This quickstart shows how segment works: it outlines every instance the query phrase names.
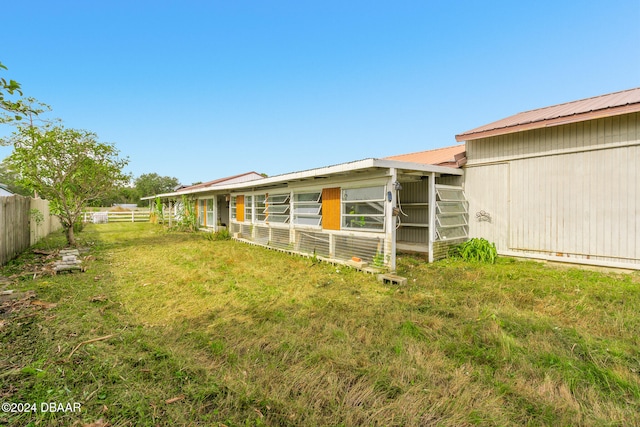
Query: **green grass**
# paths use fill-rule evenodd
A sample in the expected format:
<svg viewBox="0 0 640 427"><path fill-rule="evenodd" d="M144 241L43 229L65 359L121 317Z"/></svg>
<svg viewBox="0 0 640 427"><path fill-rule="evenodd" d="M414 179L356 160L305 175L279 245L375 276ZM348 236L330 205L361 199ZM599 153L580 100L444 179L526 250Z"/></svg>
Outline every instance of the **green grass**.
<svg viewBox="0 0 640 427"><path fill-rule="evenodd" d="M58 304L52 308L27 309L0 317L0 402L82 402L82 413L0 413L0 425L84 425L101 419L113 426L198 425L255 426L369 425L373 426L570 425L618 426L640 425L640 275L636 274L606 274L499 258L494 266L451 260L430 264L413 257L400 257L398 273L410 279L406 287L379 283L371 275L228 240L213 241L202 234L165 232L161 226L132 223L89 226L79 236L95 259L86 262L88 272L37 278L25 274L12 288L35 291L37 300ZM11 275L35 260L32 253L4 267L3 275ZM114 334L112 338L81 345L69 359L72 350L83 341ZM63 244L62 236L54 236L41 244L50 247Z"/></svg>

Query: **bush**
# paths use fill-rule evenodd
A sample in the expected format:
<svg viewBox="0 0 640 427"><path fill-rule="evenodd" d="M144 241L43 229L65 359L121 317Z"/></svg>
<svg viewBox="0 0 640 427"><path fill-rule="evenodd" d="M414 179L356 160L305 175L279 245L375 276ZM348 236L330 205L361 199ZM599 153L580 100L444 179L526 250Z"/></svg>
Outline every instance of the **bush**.
<svg viewBox="0 0 640 427"><path fill-rule="evenodd" d="M226 240L230 240L231 238L230 232L226 229L222 229L216 232L207 233L206 235L206 239L208 240L215 241Z"/></svg>
<svg viewBox="0 0 640 427"><path fill-rule="evenodd" d="M451 247L450 256L455 258L459 258L465 261L471 261L495 264L497 257L497 250L495 244L488 241L482 238L474 238L461 244Z"/></svg>

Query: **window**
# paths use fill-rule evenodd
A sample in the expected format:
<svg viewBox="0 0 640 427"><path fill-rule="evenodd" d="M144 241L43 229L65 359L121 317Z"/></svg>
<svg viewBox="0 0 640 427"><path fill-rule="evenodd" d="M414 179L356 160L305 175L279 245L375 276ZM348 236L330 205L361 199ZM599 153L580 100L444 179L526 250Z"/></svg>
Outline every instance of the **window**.
<svg viewBox="0 0 640 427"><path fill-rule="evenodd" d="M249 195L245 195L244 199L245 203L244 202L245 208L245 221L250 222L252 221L253 213L253 206L252 199L253 201L253 196Z"/></svg>
<svg viewBox="0 0 640 427"><path fill-rule="evenodd" d="M198 219L198 225L202 227L203 226L205 225L205 221L206 211L205 213L206 205L206 201L203 199L198 199L198 210L197 208L198 215L197 213Z"/></svg>
<svg viewBox="0 0 640 427"><path fill-rule="evenodd" d="M255 222L265 222L267 214L266 213L266 197L265 193L260 195L254 195L255 217Z"/></svg>
<svg viewBox="0 0 640 427"><path fill-rule="evenodd" d="M236 219L237 217L236 212L237 214L237 196L232 196L230 200L230 211L231 219Z"/></svg>
<svg viewBox="0 0 640 427"><path fill-rule="evenodd" d="M290 215L290 194L268 194L266 200L266 220L268 223L275 224L279 223L284 224L289 223Z"/></svg>
<svg viewBox="0 0 640 427"><path fill-rule="evenodd" d="M436 185L436 240L448 240L464 238L468 238L468 203L461 187L442 186Z"/></svg>
<svg viewBox="0 0 640 427"><path fill-rule="evenodd" d="M212 227L215 225L214 214L214 199L207 199L206 202L206 224L208 227Z"/></svg>
<svg viewBox="0 0 640 427"><path fill-rule="evenodd" d="M293 208L294 212L294 219L293 221L295 225L306 226L313 226L320 227L322 220L322 212L321 192L304 193L298 193L294 194Z"/></svg>
<svg viewBox="0 0 640 427"><path fill-rule="evenodd" d="M342 190L342 228L360 230L384 230L385 206L385 186L376 186L374 187L368 187Z"/></svg>
<svg viewBox="0 0 640 427"><path fill-rule="evenodd" d="M244 195L240 195L236 196L231 196L231 218L239 222L244 222L244 215L245 211L244 206L245 206L244 199Z"/></svg>

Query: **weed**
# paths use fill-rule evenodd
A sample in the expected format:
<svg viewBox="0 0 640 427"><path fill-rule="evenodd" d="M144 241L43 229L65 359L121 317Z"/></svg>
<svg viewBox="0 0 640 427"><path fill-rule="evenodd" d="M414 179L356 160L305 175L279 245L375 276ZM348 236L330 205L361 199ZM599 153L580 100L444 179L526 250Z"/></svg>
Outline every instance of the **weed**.
<svg viewBox="0 0 640 427"><path fill-rule="evenodd" d="M230 232L225 228L223 228L216 232L212 232L208 233L205 234L205 238L210 241L217 241L230 240L231 238Z"/></svg>
<svg viewBox="0 0 640 427"><path fill-rule="evenodd" d="M372 263L375 267L384 267L385 259L384 254L380 252L377 252L373 258Z"/></svg>
<svg viewBox="0 0 640 427"><path fill-rule="evenodd" d="M450 256L467 261L479 262L493 264L496 262L497 256L497 252L495 244L489 242L485 239L481 238L473 238L461 244L452 247L450 251Z"/></svg>

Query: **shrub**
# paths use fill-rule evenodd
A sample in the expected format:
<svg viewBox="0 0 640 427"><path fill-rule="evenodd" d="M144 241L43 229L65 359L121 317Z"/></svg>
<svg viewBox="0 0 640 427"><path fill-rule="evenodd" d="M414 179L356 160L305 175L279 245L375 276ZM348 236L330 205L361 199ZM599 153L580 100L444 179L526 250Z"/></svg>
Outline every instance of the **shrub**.
<svg viewBox="0 0 640 427"><path fill-rule="evenodd" d="M450 257L459 258L465 261L471 261L495 264L497 257L497 250L495 244L490 242L483 238L472 238L470 240L451 248Z"/></svg>
<svg viewBox="0 0 640 427"><path fill-rule="evenodd" d="M213 241L230 240L231 238L230 232L226 229L220 229L220 230L216 232L206 233L205 238L208 240Z"/></svg>

